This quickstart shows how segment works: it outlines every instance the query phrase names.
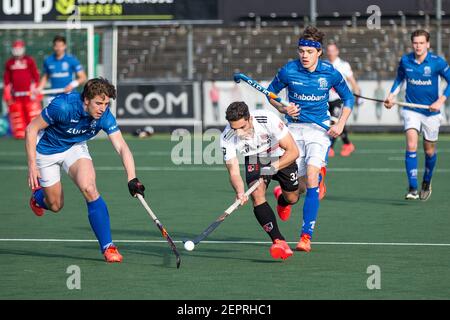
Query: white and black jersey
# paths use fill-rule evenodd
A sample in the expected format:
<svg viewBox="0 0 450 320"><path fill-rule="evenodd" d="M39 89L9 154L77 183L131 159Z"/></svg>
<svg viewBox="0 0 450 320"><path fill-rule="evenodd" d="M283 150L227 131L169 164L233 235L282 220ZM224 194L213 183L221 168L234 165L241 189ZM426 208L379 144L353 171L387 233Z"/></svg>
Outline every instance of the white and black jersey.
<svg viewBox="0 0 450 320"><path fill-rule="evenodd" d="M284 122L273 113L265 110L250 111L250 115L253 127L253 135L250 137L242 138L237 136L236 131L228 125L227 126L221 135L221 146L224 156L224 160L227 161L237 156L237 152L243 156L248 156L257 155L261 157L280 157L285 151L279 147L279 140L283 139L286 135L290 133Z"/></svg>
<svg viewBox="0 0 450 320"><path fill-rule="evenodd" d="M343 60L338 57L335 60L332 64L335 69L339 71L342 75L348 86L350 87L347 79L352 76L353 76L353 72L349 63ZM331 89L329 95L329 99L330 103L332 101L341 100L341 98L334 89Z"/></svg>

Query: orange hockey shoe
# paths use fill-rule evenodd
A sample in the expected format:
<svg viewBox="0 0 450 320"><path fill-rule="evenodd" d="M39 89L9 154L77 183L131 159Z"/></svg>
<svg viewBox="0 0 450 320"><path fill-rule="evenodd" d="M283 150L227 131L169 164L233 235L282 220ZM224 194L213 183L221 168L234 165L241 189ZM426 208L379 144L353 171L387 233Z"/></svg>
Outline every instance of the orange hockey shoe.
<svg viewBox="0 0 450 320"><path fill-rule="evenodd" d="M39 186L39 187L36 188L32 190L32 194L29 203L31 209L34 213L35 215L40 217L40 216L44 215L45 211L45 209L39 206L36 201L34 197L34 193L38 190L43 188Z"/></svg>
<svg viewBox="0 0 450 320"><path fill-rule="evenodd" d="M343 144L342 147L340 154L341 156L346 157L350 156L354 151L355 149L355 145L354 147L353 143L349 143L347 144Z"/></svg>
<svg viewBox="0 0 450 320"><path fill-rule="evenodd" d="M280 258L284 260L288 258L293 255L293 251L290 248L286 241L284 240L275 239L275 240L270 249L270 253L273 258L276 259L280 259Z"/></svg>
<svg viewBox="0 0 450 320"><path fill-rule="evenodd" d="M279 217L280 217L281 220L285 221L289 219L290 218L291 210L291 205L285 206L285 207L278 205L277 205L276 209ZM274 194L276 200L278 200L278 199L282 193L282 190L280 186L276 186L273 190L273 194Z"/></svg>
<svg viewBox="0 0 450 320"><path fill-rule="evenodd" d="M310 252L311 250L311 238L308 234L304 233L303 235L302 233L300 240L297 244L296 246L296 250L299 251Z"/></svg>
<svg viewBox="0 0 450 320"><path fill-rule="evenodd" d="M106 262L110 263L119 262L119 263L122 262L123 257L122 256L118 251L117 247L113 245L111 245L103 252Z"/></svg>

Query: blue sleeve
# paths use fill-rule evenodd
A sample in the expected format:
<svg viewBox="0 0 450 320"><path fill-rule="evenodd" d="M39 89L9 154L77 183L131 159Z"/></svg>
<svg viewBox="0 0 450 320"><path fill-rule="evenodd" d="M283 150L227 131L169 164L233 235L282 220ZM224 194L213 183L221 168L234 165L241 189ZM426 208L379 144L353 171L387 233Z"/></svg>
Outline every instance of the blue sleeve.
<svg viewBox="0 0 450 320"><path fill-rule="evenodd" d="M72 56L71 59L71 64L72 70L76 73L80 71L83 71L83 67L77 58Z"/></svg>
<svg viewBox="0 0 450 320"><path fill-rule="evenodd" d="M66 111L66 107L67 103L64 97L65 96L59 96L52 100L52 102L42 111L41 115L45 122L46 122L50 125L53 125L57 123L63 123L67 121L68 116Z"/></svg>
<svg viewBox="0 0 450 320"><path fill-rule="evenodd" d="M343 106L348 108L353 109L354 101L354 97L346 82L343 77L341 73L336 70L334 70L332 77L332 86L336 91L339 96L342 100L343 102Z"/></svg>
<svg viewBox="0 0 450 320"><path fill-rule="evenodd" d="M115 118L110 111L109 108L105 112L104 118L102 120L101 126L102 130L106 132L109 135L115 132L120 130L118 126Z"/></svg>
<svg viewBox="0 0 450 320"><path fill-rule="evenodd" d="M450 95L450 68L448 64L444 59L440 59L438 66L439 73L446 81L447 82L447 86L444 91L443 94L444 95L448 98Z"/></svg>
<svg viewBox="0 0 450 320"><path fill-rule="evenodd" d="M270 84L268 88L268 90L276 94L277 94L283 89L288 86L289 81L288 80L288 72L287 74L286 66L282 66L284 67L280 68L277 74Z"/></svg>
<svg viewBox="0 0 450 320"><path fill-rule="evenodd" d="M397 70L397 76L391 89L390 92L391 93L395 92L400 85L401 85L405 78L405 72L403 64L403 59L401 59Z"/></svg>

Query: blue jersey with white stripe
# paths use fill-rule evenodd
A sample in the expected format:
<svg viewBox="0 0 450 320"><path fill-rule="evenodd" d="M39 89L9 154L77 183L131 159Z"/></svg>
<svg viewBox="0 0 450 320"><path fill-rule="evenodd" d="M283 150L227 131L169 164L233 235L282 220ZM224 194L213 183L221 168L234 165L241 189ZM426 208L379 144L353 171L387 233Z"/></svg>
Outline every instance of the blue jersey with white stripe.
<svg viewBox="0 0 450 320"><path fill-rule="evenodd" d="M301 109L300 116L300 122L310 122L302 117L303 113L321 122L329 120L330 116L328 110L329 89L334 88L343 101L346 107L353 108L354 100L353 95L342 76L330 63L319 59L317 66L315 71L311 72L304 68L299 60L295 60L288 63L280 69L268 88L268 90L278 94L283 88L287 88L289 101L299 105ZM287 115L286 116L287 122L299 122Z"/></svg>
<svg viewBox="0 0 450 320"><path fill-rule="evenodd" d="M444 59L429 52L428 52L424 61L420 64L416 62L414 52L405 55L400 60L397 72L397 77L391 89L391 93L395 92L403 82L406 79L406 101L412 103L430 105L436 101L439 97L439 76L442 76L450 84L450 69L447 63ZM427 116L438 114L440 112L432 112L426 109L412 108L404 108L421 113ZM443 94L448 98L450 94L450 86L448 84Z"/></svg>
<svg viewBox="0 0 450 320"><path fill-rule="evenodd" d="M63 94L59 95L42 111L41 116L49 125L44 131L43 135L37 145L37 152L47 155L64 152L76 143L86 141L94 137L100 130L104 130L108 135L113 133L119 130L115 118L110 111L109 106L99 119L95 119L84 110L83 102L79 93L75 93Z"/></svg>
<svg viewBox="0 0 450 320"><path fill-rule="evenodd" d="M52 89L65 88L73 79L74 74L84 69L76 57L66 54L60 59L56 58L55 54L53 54L44 60L44 74L47 74L50 80Z"/></svg>

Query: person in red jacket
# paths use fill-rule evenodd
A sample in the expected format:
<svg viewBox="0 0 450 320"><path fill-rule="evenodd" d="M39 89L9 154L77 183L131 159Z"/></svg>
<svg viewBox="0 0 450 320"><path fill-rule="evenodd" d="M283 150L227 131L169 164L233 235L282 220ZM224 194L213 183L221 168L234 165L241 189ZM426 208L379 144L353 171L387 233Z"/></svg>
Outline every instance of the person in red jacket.
<svg viewBox="0 0 450 320"><path fill-rule="evenodd" d="M4 87L3 98L8 106L8 110L10 121L12 136L17 139L24 139L25 135L25 130L27 126L35 117L39 115L42 109L41 104L42 96L37 96L32 93L39 82L39 72L33 58L29 56L25 55L25 43L21 40L17 40L13 43L12 50L12 57L5 63L4 78Z"/></svg>

